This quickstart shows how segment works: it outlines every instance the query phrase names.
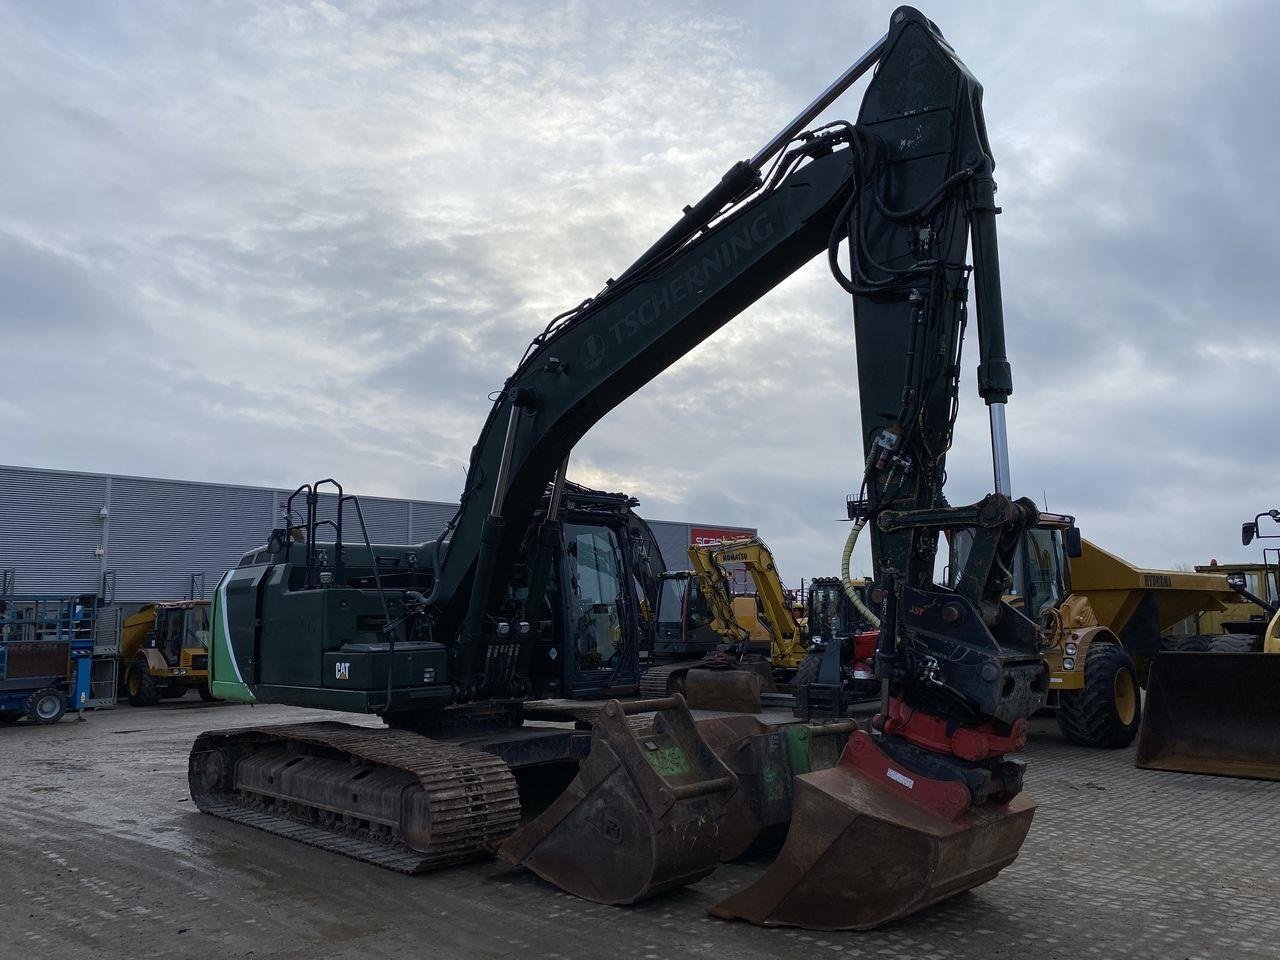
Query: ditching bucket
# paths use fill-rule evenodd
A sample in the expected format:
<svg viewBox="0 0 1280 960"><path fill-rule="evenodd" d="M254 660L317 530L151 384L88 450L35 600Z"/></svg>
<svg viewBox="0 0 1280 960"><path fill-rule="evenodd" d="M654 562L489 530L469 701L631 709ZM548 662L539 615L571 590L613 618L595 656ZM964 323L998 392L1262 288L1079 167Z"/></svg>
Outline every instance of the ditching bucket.
<svg viewBox="0 0 1280 960"><path fill-rule="evenodd" d="M763 926L795 926L813 930L861 930L875 928L992 879L1016 857L1030 827L1035 804L1022 793L1005 802L969 806L952 816L944 815L915 793L932 794L932 801L942 808L960 806L968 790L955 782L932 781L896 767L865 732L857 732L850 739L838 766L797 777L792 824L782 851L758 881L711 908L711 914L722 919L742 919Z"/></svg>
<svg viewBox="0 0 1280 960"><path fill-rule="evenodd" d="M764 682L759 672L750 669L692 668L686 674L684 683L685 695L690 707L697 709L745 713L754 713L761 710Z"/></svg>
<svg viewBox="0 0 1280 960"><path fill-rule="evenodd" d="M727 802L737 787L734 776L700 736L682 698L675 697L628 703L609 701L593 725L591 751L564 792L543 812L528 822L498 847L497 854L510 863L523 865L559 888L580 897L605 904L630 904L700 879L716 868L720 849L719 829ZM628 725L627 714L655 712L653 727L638 730Z"/></svg>
<svg viewBox="0 0 1280 960"><path fill-rule="evenodd" d="M1174 652L1162 654L1153 661L1135 763L1140 768L1280 781L1280 655L1261 653Z"/></svg>

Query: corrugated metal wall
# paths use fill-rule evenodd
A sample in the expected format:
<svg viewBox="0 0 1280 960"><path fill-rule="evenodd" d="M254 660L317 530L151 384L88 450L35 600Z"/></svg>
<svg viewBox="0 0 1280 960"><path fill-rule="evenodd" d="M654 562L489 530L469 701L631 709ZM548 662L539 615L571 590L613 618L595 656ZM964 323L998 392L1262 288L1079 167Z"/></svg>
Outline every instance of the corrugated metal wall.
<svg viewBox="0 0 1280 960"><path fill-rule="evenodd" d="M102 546L104 522L99 514L106 505L106 477L0 467L0 569L15 569L18 592L68 594L97 592L101 562L95 551Z"/></svg>
<svg viewBox="0 0 1280 960"><path fill-rule="evenodd" d="M224 572L236 564L242 554L264 543L272 527L284 526L288 490L0 466L0 570L15 569L18 592L64 594L99 592L105 575L114 585L114 599L122 603L185 598L195 575L198 591L208 596ZM359 498L371 541L386 543L418 543L438 537L454 514L457 504L369 497ZM669 570L687 569L691 523L650 521ZM359 526L349 505L344 518L344 540L359 540ZM336 495L321 496L320 517L335 517ZM305 504L300 497L294 502L295 523L305 517Z"/></svg>
<svg viewBox="0 0 1280 960"><path fill-rule="evenodd" d="M193 574L197 577L196 594L209 594L222 574L245 551L265 539L273 524L274 492L270 490L148 479L111 477L110 513L105 570L115 573L115 596L122 600L173 598L187 595Z"/></svg>
<svg viewBox="0 0 1280 960"><path fill-rule="evenodd" d="M0 570L14 569L19 593L99 593L105 578L117 602L138 602L186 597L195 575L197 592L209 595L223 573L237 562L243 553L263 543L273 527L283 526L288 490L0 466ZM360 501L371 541L387 543L419 542L436 537L453 515L456 504L364 497ZM359 539L359 527L350 505L344 518L344 538ZM337 496L323 494L319 515L333 519ZM306 507L299 497L293 508L301 515Z"/></svg>

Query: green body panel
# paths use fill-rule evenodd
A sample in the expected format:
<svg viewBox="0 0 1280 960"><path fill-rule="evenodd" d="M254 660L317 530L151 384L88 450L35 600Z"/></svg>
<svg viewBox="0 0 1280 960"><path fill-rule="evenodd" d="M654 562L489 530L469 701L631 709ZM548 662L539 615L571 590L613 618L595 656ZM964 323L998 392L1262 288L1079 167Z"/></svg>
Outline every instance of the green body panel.
<svg viewBox="0 0 1280 960"><path fill-rule="evenodd" d="M211 615L210 674L210 688L215 697L222 700L251 703L255 701L253 693L241 677L228 632L228 616L225 586L232 573L228 571L219 582L214 592Z"/></svg>

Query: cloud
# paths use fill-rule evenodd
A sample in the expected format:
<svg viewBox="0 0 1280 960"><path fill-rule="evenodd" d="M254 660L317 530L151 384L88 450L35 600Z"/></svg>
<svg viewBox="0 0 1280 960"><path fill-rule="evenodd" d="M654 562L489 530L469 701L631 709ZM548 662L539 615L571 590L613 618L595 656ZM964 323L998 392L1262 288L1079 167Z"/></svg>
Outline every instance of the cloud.
<svg viewBox="0 0 1280 960"><path fill-rule="evenodd" d="M158 3L84 7L12 3L0 11L0 106L7 119L0 159L0 330L9 363L0 396L0 443L26 464L286 486L325 474L371 494L453 499L494 390L544 323L618 274L735 160L749 154L883 31L891 5L732 3L407 4L368 1L225 5L200 11ZM1239 521L1272 504L1271 412L1280 398L1270 342L1280 120L1257 99L1280 80L1269 42L1280 14L1264 5L984 3L932 13L983 84L1002 202L1001 251L1015 392L1009 412L1015 487L1079 517L1086 534L1134 561L1157 565L1250 555L1233 544ZM856 487L861 463L850 305L820 264L809 265L603 420L573 454L576 478L637 494L648 516L759 526L789 581L833 572L845 532L842 498ZM951 500L976 499L991 486L984 410L975 395L972 345L949 475ZM857 100L845 98L829 114L852 117Z"/></svg>

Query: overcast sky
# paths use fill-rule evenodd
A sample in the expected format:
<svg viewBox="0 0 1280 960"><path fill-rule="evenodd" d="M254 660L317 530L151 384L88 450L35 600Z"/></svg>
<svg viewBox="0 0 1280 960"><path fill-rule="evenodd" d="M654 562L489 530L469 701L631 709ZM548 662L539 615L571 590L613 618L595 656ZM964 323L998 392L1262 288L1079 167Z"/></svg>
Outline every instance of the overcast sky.
<svg viewBox="0 0 1280 960"><path fill-rule="evenodd" d="M288 487L327 474L362 493L455 500L492 392L549 317L593 293L645 248L734 161L749 155L886 29L890 3L415 3L6 2L0 5L0 463ZM1086 536L1134 561L1154 566L1253 556L1238 545L1239 522L1278 503L1276 277L1280 270L1279 6L1260 3L1112 3L938 3L926 9L985 87L986 118L997 163L1004 298L1016 389L1008 410L1014 491L1077 517ZM575 451L573 480L636 494L647 517L754 525L774 547L786 581L834 572L847 526L837 522L861 472L850 306L820 261L804 269L599 424ZM958 504L991 489L986 414L967 370L947 494ZM829 111L852 120L861 87Z"/></svg>

